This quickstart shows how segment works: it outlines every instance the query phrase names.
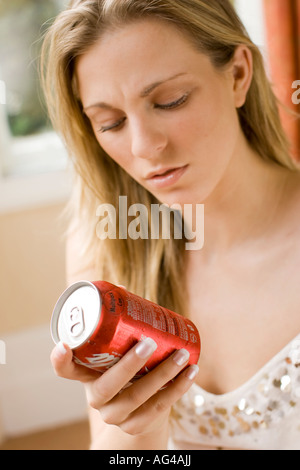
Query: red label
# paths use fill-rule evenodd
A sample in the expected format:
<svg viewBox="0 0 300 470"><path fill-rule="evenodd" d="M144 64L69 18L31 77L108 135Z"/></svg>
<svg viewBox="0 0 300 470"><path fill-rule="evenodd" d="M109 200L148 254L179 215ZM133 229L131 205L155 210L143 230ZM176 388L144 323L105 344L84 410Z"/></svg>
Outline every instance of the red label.
<svg viewBox="0 0 300 470"><path fill-rule="evenodd" d="M123 313L124 307L125 304L123 299L119 294L118 290L111 290L105 294L103 298L104 305L107 311L108 312L113 315L119 315Z"/></svg>

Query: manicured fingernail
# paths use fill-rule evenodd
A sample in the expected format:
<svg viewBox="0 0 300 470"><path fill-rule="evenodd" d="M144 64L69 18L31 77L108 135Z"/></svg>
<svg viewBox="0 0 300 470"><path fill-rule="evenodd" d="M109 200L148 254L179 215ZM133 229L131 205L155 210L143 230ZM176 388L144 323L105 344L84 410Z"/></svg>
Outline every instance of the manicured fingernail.
<svg viewBox="0 0 300 470"><path fill-rule="evenodd" d="M173 358L177 365L180 366L184 365L189 359L190 355L188 351L185 349L181 349L176 352Z"/></svg>
<svg viewBox="0 0 300 470"><path fill-rule="evenodd" d="M143 359L145 359L149 356L154 353L154 352L157 348L157 345L155 341L151 338L146 338L146 339L140 342L136 348L135 351L137 355L138 356Z"/></svg>
<svg viewBox="0 0 300 470"><path fill-rule="evenodd" d="M59 342L56 347L56 350L59 356L64 357L67 353L67 351L64 346L62 342Z"/></svg>
<svg viewBox="0 0 300 470"><path fill-rule="evenodd" d="M190 380L194 380L197 375L198 375L199 371L199 367L196 365L191 365L186 372L186 377Z"/></svg>

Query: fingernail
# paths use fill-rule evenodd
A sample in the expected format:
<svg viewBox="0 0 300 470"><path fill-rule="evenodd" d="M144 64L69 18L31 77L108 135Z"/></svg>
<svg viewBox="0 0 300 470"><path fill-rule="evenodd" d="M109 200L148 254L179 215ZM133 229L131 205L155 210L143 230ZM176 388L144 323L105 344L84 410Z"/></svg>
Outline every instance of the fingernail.
<svg viewBox="0 0 300 470"><path fill-rule="evenodd" d="M173 358L177 365L180 366L184 365L189 359L190 355L190 353L185 349L181 349L176 352Z"/></svg>
<svg viewBox="0 0 300 470"><path fill-rule="evenodd" d="M143 359L145 359L149 356L154 353L154 352L157 348L157 345L155 341L151 338L146 338L146 339L140 342L136 348L135 351L137 355L138 356Z"/></svg>
<svg viewBox="0 0 300 470"><path fill-rule="evenodd" d="M64 357L67 353L67 351L64 346L62 342L59 342L56 346L56 350L59 356Z"/></svg>
<svg viewBox="0 0 300 470"><path fill-rule="evenodd" d="M199 371L199 367L197 365L193 365L189 367L186 373L186 377L190 380L194 380L197 375L198 375Z"/></svg>

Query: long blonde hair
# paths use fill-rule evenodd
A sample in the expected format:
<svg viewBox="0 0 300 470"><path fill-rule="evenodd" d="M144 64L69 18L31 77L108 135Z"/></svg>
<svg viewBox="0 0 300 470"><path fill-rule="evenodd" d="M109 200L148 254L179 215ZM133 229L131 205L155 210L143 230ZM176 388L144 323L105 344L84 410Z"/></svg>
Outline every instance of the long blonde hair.
<svg viewBox="0 0 300 470"><path fill-rule="evenodd" d="M199 51L209 56L217 69L229 63L239 45L247 45L253 54L254 70L252 83L244 106L238 110L241 126L248 141L263 159L293 170L297 167L290 156L288 142L280 121L277 101L265 71L263 58L258 48L252 42L229 0L73 0L67 10L61 13L47 33L42 51L42 77L50 115L54 126L64 138L78 176L77 193L80 197L73 203L74 208L80 209L80 225L86 229L86 255L95 260L98 278L125 285L129 290L183 314L186 309L184 279L184 237L180 240L149 239L99 240L96 234L97 219L96 214L97 206L102 203L110 203L118 210L119 195L128 196L128 206L137 202L145 205L150 210L151 204L158 204L157 200L119 167L102 149L96 139L90 124L83 112L81 103L77 93L74 72L76 58L86 52L108 28L120 27L128 22L150 17L169 22L186 34Z"/></svg>

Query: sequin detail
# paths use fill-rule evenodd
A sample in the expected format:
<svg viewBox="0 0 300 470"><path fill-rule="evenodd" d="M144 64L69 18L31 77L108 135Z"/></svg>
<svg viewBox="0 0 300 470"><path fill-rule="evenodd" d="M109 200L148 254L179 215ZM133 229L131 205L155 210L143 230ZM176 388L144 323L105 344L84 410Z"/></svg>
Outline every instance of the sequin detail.
<svg viewBox="0 0 300 470"><path fill-rule="evenodd" d="M175 406L171 415L171 427L172 439L187 442L206 444L210 443L215 446L243 447L247 441L248 448L259 448L261 438L265 439L268 432L272 437L266 447L271 448L276 445L273 441L275 436L284 441L288 441L287 433L294 433L292 440L297 432L297 440L300 449L300 338L292 342L278 355L247 383L234 392L219 396L208 393L195 385L189 391ZM292 430L289 425L290 421L296 424Z"/></svg>

